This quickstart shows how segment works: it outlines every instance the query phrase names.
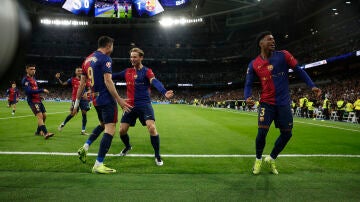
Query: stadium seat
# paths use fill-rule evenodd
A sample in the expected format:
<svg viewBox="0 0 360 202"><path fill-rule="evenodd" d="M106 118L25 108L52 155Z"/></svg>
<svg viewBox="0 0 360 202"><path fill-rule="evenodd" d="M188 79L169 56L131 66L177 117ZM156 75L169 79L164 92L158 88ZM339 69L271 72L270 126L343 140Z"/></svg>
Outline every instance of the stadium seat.
<svg viewBox="0 0 360 202"><path fill-rule="evenodd" d="M318 110L316 114L316 119L323 119L324 117L323 113L321 112L323 111Z"/></svg>
<svg viewBox="0 0 360 202"><path fill-rule="evenodd" d="M357 119L354 112L349 112L347 116L344 115L343 121L344 120L346 120L346 122L357 123Z"/></svg>
<svg viewBox="0 0 360 202"><path fill-rule="evenodd" d="M332 111L331 113L330 120L337 121L338 121L338 116L336 111Z"/></svg>
<svg viewBox="0 0 360 202"><path fill-rule="evenodd" d="M301 115L301 108L299 107L297 107L295 112L295 116L300 117Z"/></svg>

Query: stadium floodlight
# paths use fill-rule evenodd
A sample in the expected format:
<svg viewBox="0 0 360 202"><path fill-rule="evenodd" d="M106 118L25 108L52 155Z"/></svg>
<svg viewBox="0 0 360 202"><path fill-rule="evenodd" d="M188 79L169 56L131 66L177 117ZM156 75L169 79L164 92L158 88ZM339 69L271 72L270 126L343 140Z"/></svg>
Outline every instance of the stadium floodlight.
<svg viewBox="0 0 360 202"><path fill-rule="evenodd" d="M46 25L64 26L87 26L88 24L88 22L87 21L83 21L68 19L56 19L42 18L44 19L40 19L40 23Z"/></svg>
<svg viewBox="0 0 360 202"><path fill-rule="evenodd" d="M49 83L48 80L37 80L38 83Z"/></svg>
<svg viewBox="0 0 360 202"><path fill-rule="evenodd" d="M193 85L194 84L188 83L180 84L179 82L178 87L192 87Z"/></svg>
<svg viewBox="0 0 360 202"><path fill-rule="evenodd" d="M169 17L163 17L159 22L161 26L166 27L170 27L174 25L183 25L192 23L196 23L203 22L203 19L201 18L192 19L188 19L183 17L177 18L176 19Z"/></svg>

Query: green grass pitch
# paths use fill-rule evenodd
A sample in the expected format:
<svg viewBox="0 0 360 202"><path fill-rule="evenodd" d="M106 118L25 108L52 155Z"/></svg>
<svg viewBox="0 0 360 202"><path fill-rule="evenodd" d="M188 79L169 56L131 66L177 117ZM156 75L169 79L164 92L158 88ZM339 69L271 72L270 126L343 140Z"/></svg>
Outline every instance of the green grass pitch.
<svg viewBox="0 0 360 202"><path fill-rule="evenodd" d="M36 120L26 102L20 102L17 106L16 116L11 116L11 109L6 107L6 102L0 100L0 201L211 201L360 201L360 126L356 124L295 118L293 136L289 143L277 160L279 175L275 176L269 173L269 168L263 167L260 175L254 176L251 172L254 160L254 147L257 130L256 113L240 112L233 110L204 108L185 105L154 105L157 126L161 139L161 151L165 165L157 168L152 157L142 156L128 156L124 157L108 156L105 161L108 166L117 169L118 173L110 175L91 174L91 168L97 156L89 156L87 164L82 164L75 154L77 150L86 141L87 137L80 135L81 127L81 115L78 115L66 125L62 132L57 131L58 126L68 114L70 103L44 102L48 115L46 125L49 131L57 133L54 137L48 140L35 136ZM130 154L153 154L147 129L138 122L134 128L130 128L129 133L133 149ZM264 154L270 153L279 131L272 126L268 135ZM108 154L118 154L123 147L117 131ZM88 112L87 132L90 132L98 123L94 108ZM61 152L69 155L4 154L4 152ZM89 153L98 153L99 139L90 148ZM178 155L182 154L203 156L193 157L185 156L165 157L166 154ZM236 157L218 157L205 155L245 155ZM314 154L327 154L343 156L304 156Z"/></svg>

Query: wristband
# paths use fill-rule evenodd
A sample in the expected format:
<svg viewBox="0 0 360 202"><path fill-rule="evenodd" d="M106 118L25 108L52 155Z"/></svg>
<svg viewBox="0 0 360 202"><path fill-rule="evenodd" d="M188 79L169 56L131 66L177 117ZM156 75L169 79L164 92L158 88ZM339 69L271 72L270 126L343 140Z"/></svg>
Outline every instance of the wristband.
<svg viewBox="0 0 360 202"><path fill-rule="evenodd" d="M76 99L74 104L74 108L76 109L80 106L79 105L80 100Z"/></svg>

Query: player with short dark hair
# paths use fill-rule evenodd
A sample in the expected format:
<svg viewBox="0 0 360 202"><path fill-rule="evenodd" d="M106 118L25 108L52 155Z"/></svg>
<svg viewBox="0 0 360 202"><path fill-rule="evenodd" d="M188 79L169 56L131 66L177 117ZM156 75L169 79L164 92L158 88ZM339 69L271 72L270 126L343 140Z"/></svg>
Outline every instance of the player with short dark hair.
<svg viewBox="0 0 360 202"><path fill-rule="evenodd" d="M129 112L125 112L121 120L120 129L120 137L125 146L125 147L120 153L121 156L125 156L132 148L129 139L128 130L130 126L135 126L136 120L138 118L143 126L146 126L150 134L150 138L155 154L155 164L162 167L163 163L160 154L160 139L155 124L155 117L150 98L150 88L152 84L162 95L169 99L174 95L172 90L167 91L159 80L156 79L154 74L151 69L143 65L142 63L144 56L144 52L138 48L134 48L130 50L130 60L132 64L132 68L128 68L121 72L113 74L113 79L120 79L126 81L127 93L127 103L135 107Z"/></svg>
<svg viewBox="0 0 360 202"><path fill-rule="evenodd" d="M25 92L27 96L27 101L32 111L37 118L38 122L38 126L35 135L43 135L45 139L49 139L48 138L53 136L54 134L47 131L47 129L45 125L46 115L46 110L41 100L40 93L48 93L50 92L46 89L38 88L37 82L34 76L36 71L36 66L34 65L26 65L26 71L27 75L22 79L22 84L25 90Z"/></svg>
<svg viewBox="0 0 360 202"><path fill-rule="evenodd" d="M16 107L16 105L19 99L19 91L16 86L16 83L14 82L12 82L11 86L8 90L7 88L6 94L8 102L8 107L12 107L12 115L15 115Z"/></svg>
<svg viewBox="0 0 360 202"><path fill-rule="evenodd" d="M96 110L100 124L95 128L83 146L78 150L79 158L81 161L85 163L88 149L91 144L95 141L102 131L105 131L101 141L97 158L92 170L93 173L100 173L107 174L116 172L116 170L105 166L103 162L112 142L113 136L114 135L118 118L118 111L117 104L119 104L124 111L130 111L131 106L124 101L118 94L112 80L112 60L110 56L113 51L113 39L107 36L101 36L98 41L98 49L88 56L84 61L82 65L82 73L80 83L77 93L73 112L76 113L79 106L80 98L84 91L87 79L89 80L92 87L93 99L93 104Z"/></svg>
<svg viewBox="0 0 360 202"><path fill-rule="evenodd" d="M251 105L255 102L252 97L252 86L254 78L258 77L261 83L262 90L258 115L258 131L256 139L256 158L253 170L253 174L259 174L261 170L262 156L263 150L265 146L266 138L270 125L274 121L276 127L280 129L280 135L276 141L273 149L269 156L264 159L265 163L269 164L273 174L278 174L275 164L275 160L279 154L284 148L292 136L293 120L290 105L289 83L288 76L289 69L292 69L312 90L317 96L321 96L321 90L315 86L311 79L305 71L301 69L296 59L286 50L276 51L275 48L275 40L271 32L267 31L259 34L256 41L260 49L260 53L248 66L244 94L247 103Z"/></svg>
<svg viewBox="0 0 360 202"><path fill-rule="evenodd" d="M65 82L62 82L60 78L60 73L56 73L55 77L57 78L60 84L64 86L69 85L73 86L72 87L72 101L70 109L70 113L60 125L57 130L61 131L68 121L69 121L76 115L73 113L74 103L75 105L76 95L77 91L80 84L80 80L82 72L82 71L81 67L76 67L74 75ZM86 87L82 96L81 97L79 105L80 108L82 113L82 127L81 134L84 135L88 135L86 132L87 117L87 113L90 109L89 104L89 100L88 96L90 93L90 84L91 83L87 82Z"/></svg>

